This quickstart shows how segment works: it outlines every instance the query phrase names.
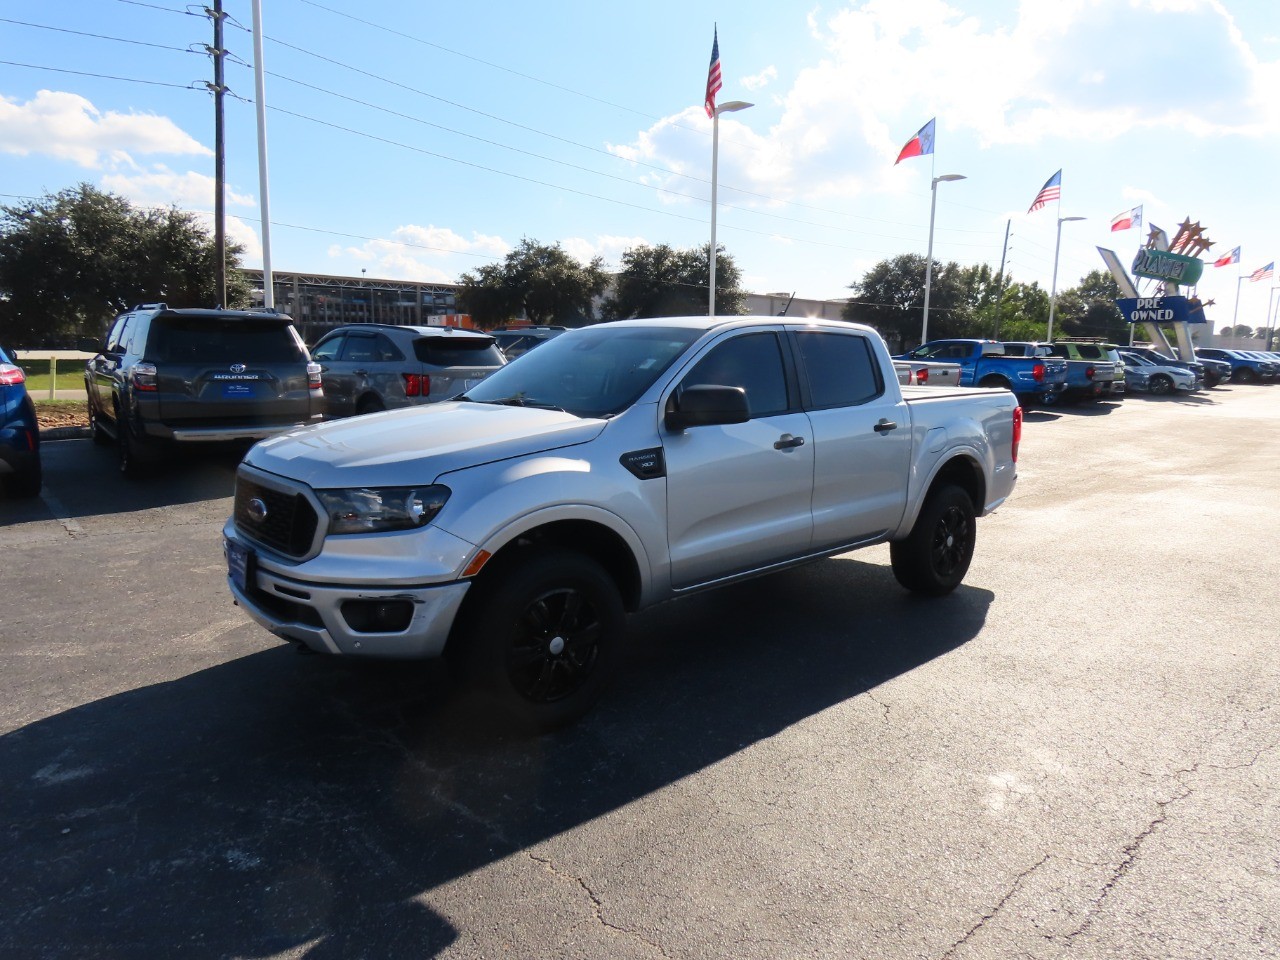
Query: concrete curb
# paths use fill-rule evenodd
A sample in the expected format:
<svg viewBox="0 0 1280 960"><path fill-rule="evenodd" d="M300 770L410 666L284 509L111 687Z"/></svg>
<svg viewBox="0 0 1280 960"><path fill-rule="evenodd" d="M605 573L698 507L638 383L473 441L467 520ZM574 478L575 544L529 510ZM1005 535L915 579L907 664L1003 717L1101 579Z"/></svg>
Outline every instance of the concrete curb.
<svg viewBox="0 0 1280 960"><path fill-rule="evenodd" d="M91 436L91 429L87 426L74 426L47 429L40 432L41 442L48 441L88 438Z"/></svg>

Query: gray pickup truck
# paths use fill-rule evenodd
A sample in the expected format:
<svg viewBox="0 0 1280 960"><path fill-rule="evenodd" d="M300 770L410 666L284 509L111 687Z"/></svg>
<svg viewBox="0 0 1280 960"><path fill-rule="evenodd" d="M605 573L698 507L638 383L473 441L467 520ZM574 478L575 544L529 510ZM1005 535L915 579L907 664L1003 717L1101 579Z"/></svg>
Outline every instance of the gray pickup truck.
<svg viewBox="0 0 1280 960"><path fill-rule="evenodd" d="M1023 412L1009 391L899 386L885 343L871 328L838 322L735 317L629 320L568 331L500 369L457 400L307 428L256 444L239 467L233 513L223 529L230 591L241 608L273 634L332 655L402 658L447 657L519 722L542 729L564 724L590 708L616 659L627 613L676 597L889 540L893 573L908 590L937 596L961 584L975 548L975 519L1001 505L1014 488Z"/></svg>

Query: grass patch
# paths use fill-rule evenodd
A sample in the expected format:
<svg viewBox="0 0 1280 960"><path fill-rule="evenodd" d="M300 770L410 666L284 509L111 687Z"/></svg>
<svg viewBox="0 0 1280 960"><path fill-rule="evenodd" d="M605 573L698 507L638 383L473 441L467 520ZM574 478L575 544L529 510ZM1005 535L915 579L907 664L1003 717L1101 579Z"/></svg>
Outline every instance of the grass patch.
<svg viewBox="0 0 1280 960"><path fill-rule="evenodd" d="M27 358L20 355L18 363L25 372L28 391L34 396L42 392L47 394L50 384L50 358ZM84 360L66 359L58 362L55 390L84 390L85 364Z"/></svg>

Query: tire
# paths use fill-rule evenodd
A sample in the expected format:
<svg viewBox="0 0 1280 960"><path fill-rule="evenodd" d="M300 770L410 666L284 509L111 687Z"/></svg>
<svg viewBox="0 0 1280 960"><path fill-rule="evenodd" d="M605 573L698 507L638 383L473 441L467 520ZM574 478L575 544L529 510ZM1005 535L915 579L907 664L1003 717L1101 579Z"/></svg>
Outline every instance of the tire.
<svg viewBox="0 0 1280 960"><path fill-rule="evenodd" d="M386 409L385 405L380 398L375 395L363 397L357 406L356 415L364 415L382 411Z"/></svg>
<svg viewBox="0 0 1280 960"><path fill-rule="evenodd" d="M117 442L118 464L121 475L131 480L144 479L152 474L153 462L149 445L137 438L128 423L122 419L117 419Z"/></svg>
<svg viewBox="0 0 1280 960"><path fill-rule="evenodd" d="M1242 367L1237 372L1239 382L1247 384L1254 384L1258 382L1259 378L1259 374L1253 369L1246 367Z"/></svg>
<svg viewBox="0 0 1280 960"><path fill-rule="evenodd" d="M1171 394L1174 390L1174 386L1170 378L1162 374L1157 374L1150 379L1149 388L1151 394L1159 396L1163 396Z"/></svg>
<svg viewBox="0 0 1280 960"><path fill-rule="evenodd" d="M904 588L913 592L931 596L941 596L953 591L963 580L972 559L976 541L976 520L974 506L967 493L958 486L948 484L935 489L929 494L912 530L906 539L891 544L891 563L894 576Z"/></svg>
<svg viewBox="0 0 1280 960"><path fill-rule="evenodd" d="M998 375L990 375L985 377L979 382L978 386L982 388L989 388L1010 390L1011 386L1008 380Z"/></svg>
<svg viewBox="0 0 1280 960"><path fill-rule="evenodd" d="M89 424L93 441L97 445L105 445L111 443L111 438L102 425L100 417L95 409L94 404L90 401L87 403Z"/></svg>
<svg viewBox="0 0 1280 960"><path fill-rule="evenodd" d="M625 612L617 586L599 565L583 555L560 550L525 553L491 571L475 588L461 636L462 648L455 660L462 668L464 680L488 698L521 727L541 731L559 728L583 716L599 697L616 663L625 631Z"/></svg>

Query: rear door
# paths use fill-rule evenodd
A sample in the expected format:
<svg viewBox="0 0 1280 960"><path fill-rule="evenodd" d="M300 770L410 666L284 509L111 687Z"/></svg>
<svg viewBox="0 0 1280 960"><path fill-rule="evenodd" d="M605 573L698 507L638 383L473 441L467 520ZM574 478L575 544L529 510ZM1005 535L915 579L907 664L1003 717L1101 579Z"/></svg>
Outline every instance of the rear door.
<svg viewBox="0 0 1280 960"><path fill-rule="evenodd" d="M443 333L439 335L426 335L415 340L413 346L417 360L422 363L422 373L429 378L429 389L424 392L431 401L446 400L469 390L506 362L493 337L476 335L456 336Z"/></svg>
<svg viewBox="0 0 1280 960"><path fill-rule="evenodd" d="M336 333L321 340L311 352L313 361L320 365L325 399L326 413L331 416L342 416L347 414L343 412L344 406L338 392L340 372L337 368L345 340L345 334Z"/></svg>
<svg viewBox="0 0 1280 960"><path fill-rule="evenodd" d="M873 346L865 335L854 331L798 330L791 333L800 362L803 394L811 428L815 458L812 506L814 549L824 549L882 536L897 527L905 510L912 445L909 413L897 390L887 389Z"/></svg>
<svg viewBox="0 0 1280 960"><path fill-rule="evenodd" d="M153 363L157 370L157 395L159 418L171 426L268 425L308 422L311 414L311 399L308 385L306 348L287 317L160 314L153 319L143 360Z"/></svg>

